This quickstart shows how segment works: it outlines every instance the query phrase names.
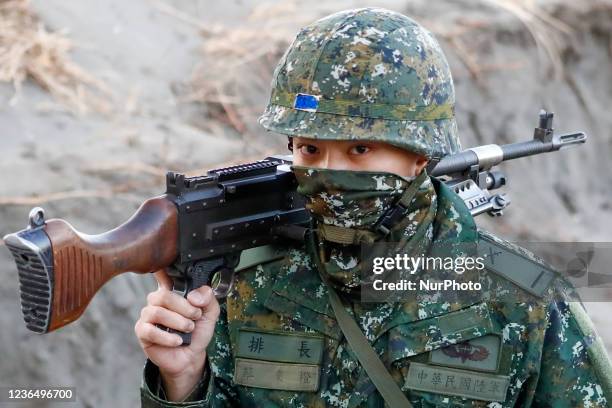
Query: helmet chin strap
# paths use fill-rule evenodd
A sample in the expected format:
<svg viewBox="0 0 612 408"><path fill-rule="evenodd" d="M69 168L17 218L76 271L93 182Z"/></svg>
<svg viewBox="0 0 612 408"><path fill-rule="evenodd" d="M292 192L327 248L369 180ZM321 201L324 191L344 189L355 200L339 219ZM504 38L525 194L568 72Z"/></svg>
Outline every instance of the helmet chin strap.
<svg viewBox="0 0 612 408"><path fill-rule="evenodd" d="M384 237L388 235L394 225L404 218L408 210L409 205L416 194L419 188L428 177L429 177L427 172L424 168L420 174L416 177L406 189L396 204L387 210L387 211L375 225L375 230Z"/></svg>

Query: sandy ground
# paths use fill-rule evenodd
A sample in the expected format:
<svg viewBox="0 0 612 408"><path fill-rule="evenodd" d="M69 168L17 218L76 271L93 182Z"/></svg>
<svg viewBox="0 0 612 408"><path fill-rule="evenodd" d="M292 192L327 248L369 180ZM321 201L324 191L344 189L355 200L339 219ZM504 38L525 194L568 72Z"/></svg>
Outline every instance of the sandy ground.
<svg viewBox="0 0 612 408"><path fill-rule="evenodd" d="M32 4L51 29L68 29L70 37L80 46L73 54L75 60L113 88L115 111L108 115L72 116L35 85L27 82L14 107L7 104L14 90L7 84L0 85L0 235L23 228L31 203L19 199L81 189L80 198L41 202L49 217L67 218L79 231L98 234L125 221L145 198L164 192L163 178L156 171L206 168L271 149L284 152L284 140L255 130L252 136L261 146L249 145L229 127L217 127L215 132L206 131L204 109L196 104L179 103L181 89L185 87L194 66L202 60L198 48L202 42L197 27L161 10L166 3L207 25L220 22L239 28L253 4L236 0L219 3L174 0L163 3L143 0L83 2L76 0L35 0ZM456 79L459 123L464 145L513 142L531 139L540 106L556 112L555 127L561 131L585 130L591 139L581 148L523 160L503 165L509 176L512 205L501 219L478 218L480 224L512 240L612 242L611 186L612 120L607 110L612 100L612 63L609 28L612 23L610 3L592 3L581 8L546 1L546 9L573 27L573 34L566 38L561 53L565 76L555 80L546 75L550 64L539 54L524 26L512 14L479 2L369 1L442 26L462 18L488 20L488 24L467 41L484 70L476 80L448 42L443 42ZM0 247L0 305L4 311L0 315L0 386L76 386L79 407L138 406L140 373L144 358L132 330L148 291L156 287L153 277L128 274L112 280L98 294L82 318L66 328L41 337L27 331L20 316L16 271L7 250ZM594 302L586 305L608 348L612 352L612 331L606 321L612 309L610 303ZM344 1L328 6L337 10L365 4L358 1ZM257 109L262 110L268 95L251 95ZM125 187L121 193L108 194L120 185Z"/></svg>

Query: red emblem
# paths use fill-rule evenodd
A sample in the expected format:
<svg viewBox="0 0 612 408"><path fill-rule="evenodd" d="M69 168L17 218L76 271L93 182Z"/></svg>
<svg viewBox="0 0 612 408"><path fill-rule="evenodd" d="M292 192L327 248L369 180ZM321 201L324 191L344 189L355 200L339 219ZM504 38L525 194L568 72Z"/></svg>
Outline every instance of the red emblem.
<svg viewBox="0 0 612 408"><path fill-rule="evenodd" d="M464 362L467 360L476 361L480 361L484 360L489 356L489 352L486 347L478 345L473 345L468 342L464 342L466 343L462 343L449 346L442 349L441 350L444 354L452 358L461 358L462 362Z"/></svg>

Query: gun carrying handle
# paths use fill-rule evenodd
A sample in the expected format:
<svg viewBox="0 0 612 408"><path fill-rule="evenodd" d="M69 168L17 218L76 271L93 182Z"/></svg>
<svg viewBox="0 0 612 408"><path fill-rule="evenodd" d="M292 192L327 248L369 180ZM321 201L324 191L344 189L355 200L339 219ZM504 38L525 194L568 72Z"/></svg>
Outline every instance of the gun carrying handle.
<svg viewBox="0 0 612 408"><path fill-rule="evenodd" d="M170 265L177 257L178 232L177 211L175 205L163 196L148 199L127 222L112 230L98 235L88 235L80 233L65 221L58 219L49 220L44 228L51 242L53 266L51 318L48 331L52 331L77 319L83 312L93 296L109 279L123 272L149 273Z"/></svg>

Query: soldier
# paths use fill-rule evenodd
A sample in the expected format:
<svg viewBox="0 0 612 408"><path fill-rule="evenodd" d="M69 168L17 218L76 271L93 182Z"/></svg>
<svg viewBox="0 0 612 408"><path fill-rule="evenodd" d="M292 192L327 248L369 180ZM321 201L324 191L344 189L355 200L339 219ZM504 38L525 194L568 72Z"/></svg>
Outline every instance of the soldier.
<svg viewBox="0 0 612 408"><path fill-rule="evenodd" d="M219 305L208 286L191 292L186 299L171 292L171 281L164 271L155 273L160 289L150 294L134 329L147 358L141 392L143 407L257 407L369 407L396 406L529 407L605 407L612 396L612 378L608 357L580 303L573 296L571 287L556 273L532 271L543 263L530 253L477 228L463 201L441 181L427 175L428 162L461 151L454 115L454 87L446 59L433 35L408 17L387 10L367 8L336 13L302 29L275 69L270 103L259 122L268 130L289 136L299 191L307 198L313 219L307 242L252 249L243 254L232 293ZM476 243L479 253L505 256L510 266L491 268L496 259L488 257L484 274L487 290L466 301L423 296L414 301L361 303L360 244L374 242L396 243L399 253L420 254L438 242ZM156 324L192 333L192 344L180 347L180 337L157 328ZM490 293L506 294L498 299Z"/></svg>

